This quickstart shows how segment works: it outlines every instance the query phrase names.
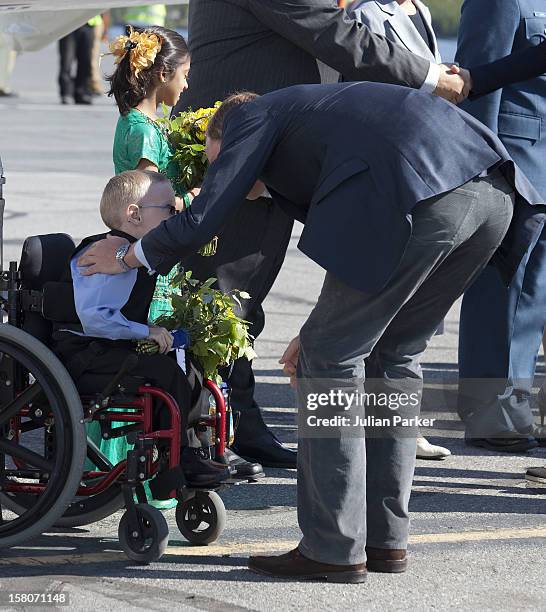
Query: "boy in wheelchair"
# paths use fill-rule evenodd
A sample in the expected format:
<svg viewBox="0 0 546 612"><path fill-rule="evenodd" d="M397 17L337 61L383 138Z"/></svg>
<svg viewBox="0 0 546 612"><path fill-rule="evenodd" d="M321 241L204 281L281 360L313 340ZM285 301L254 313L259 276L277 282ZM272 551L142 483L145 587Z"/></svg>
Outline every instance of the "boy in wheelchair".
<svg viewBox="0 0 546 612"><path fill-rule="evenodd" d="M74 303L79 322L56 322L53 337L53 348L74 378L80 393L95 392L115 376L130 355L137 355L136 364L123 380L124 387L138 386L144 381L167 392L176 400L181 411L182 428L181 437L181 467L187 486L214 487L231 476L230 468L209 458L192 426L200 420L203 402L198 401L201 389L199 377L191 363L187 364L188 377L175 360L167 355L173 345L173 337L165 328L147 325L148 313L155 286L155 277L142 270L131 269L124 274L83 276L75 261L93 242L106 237L102 234L84 239L73 254L65 278L72 280ZM113 177L105 187L100 204L101 218L111 230L105 235L122 236L132 243L175 213L175 196L169 180L158 172L128 171ZM150 339L159 345L159 354L137 354L135 340ZM158 411L158 418L162 419L162 411Z"/></svg>

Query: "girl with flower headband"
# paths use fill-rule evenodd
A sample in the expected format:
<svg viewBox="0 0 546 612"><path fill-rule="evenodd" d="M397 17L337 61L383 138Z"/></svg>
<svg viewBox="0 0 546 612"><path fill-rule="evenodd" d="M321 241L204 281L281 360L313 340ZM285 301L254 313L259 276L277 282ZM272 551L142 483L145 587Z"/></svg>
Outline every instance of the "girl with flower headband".
<svg viewBox="0 0 546 612"><path fill-rule="evenodd" d="M120 114L116 128L113 146L113 159L116 174L129 170L144 170L161 172L170 178L177 197L177 209L189 206L198 189L186 193L180 184L177 167L172 161L173 151L166 135L158 123L157 107L161 104L171 107L175 105L180 95L187 87L187 77L190 66L190 53L184 38L177 32L157 26L134 28L129 25L127 35L117 37L110 46L110 51L114 55L117 66L113 74L107 78L110 85L109 95L115 98ZM149 310L149 319L153 321L162 314L169 314L172 310L170 299L170 279L178 272L175 267L170 275L157 277L155 293ZM101 451L114 463L125 457L128 449L125 437L101 442ZM168 508L177 502L150 502L157 507Z"/></svg>
<svg viewBox="0 0 546 612"><path fill-rule="evenodd" d="M156 171L166 174L171 180L176 193L180 198L180 207L188 206L196 193L187 194L179 183L176 166L172 162L173 151L165 134L158 123L157 107L162 104L171 107L175 105L180 95L187 87L187 77L190 66L190 53L184 38L176 32L159 26L151 26L144 29L128 26L128 35L117 37L109 48L115 57L117 68L107 80L110 84L109 96L114 96L120 113L114 138L113 157L116 174L133 169Z"/></svg>
<svg viewBox="0 0 546 612"><path fill-rule="evenodd" d="M112 42L110 49L115 58L117 66L113 74L107 79L110 84L109 96L114 96L120 113L114 138L113 157L116 174L135 169L162 172L170 178L177 197L177 207L182 209L188 206L199 190L195 189L188 193L184 191L179 180L177 166L172 160L174 152L165 133L157 121L157 109L159 105L174 106L180 95L187 87L187 77L190 67L190 53L184 38L176 32L159 26L136 28L129 26L127 35L118 37ZM156 291L150 310L150 320L170 310L170 301L166 296L169 292L169 276L157 280Z"/></svg>

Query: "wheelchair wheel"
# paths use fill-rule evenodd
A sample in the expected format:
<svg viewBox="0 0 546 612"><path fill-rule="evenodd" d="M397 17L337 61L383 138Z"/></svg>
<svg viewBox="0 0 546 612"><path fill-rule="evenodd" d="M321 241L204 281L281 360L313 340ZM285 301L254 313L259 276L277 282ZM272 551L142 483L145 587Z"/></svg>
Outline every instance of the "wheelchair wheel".
<svg viewBox="0 0 546 612"><path fill-rule="evenodd" d="M124 507L125 504L120 485L114 485L102 493L88 497L79 497L73 500L62 517L55 522L55 525L61 527L77 527L92 524L100 521L110 516Z"/></svg>
<svg viewBox="0 0 546 612"><path fill-rule="evenodd" d="M168 544L169 531L167 522L161 511L148 504L137 504L135 508L140 529L140 533L132 527L130 523L129 512L125 512L120 522L118 530L119 540L125 553L130 559L142 564L148 564L158 560L164 553Z"/></svg>
<svg viewBox="0 0 546 612"><path fill-rule="evenodd" d="M220 496L215 491L205 492L198 491L193 498L179 502L176 509L176 523L182 535L191 543L197 545L206 545L217 540L225 528L226 522L226 512L224 504Z"/></svg>
<svg viewBox="0 0 546 612"><path fill-rule="evenodd" d="M69 528L78 527L96 523L110 516L123 508L125 504L120 485L113 485L103 492L92 496L78 497L73 499L64 513L59 519L55 521L55 526ZM27 511L35 502L35 496L29 495L4 496L0 495L0 501L6 508L19 515Z"/></svg>
<svg viewBox="0 0 546 612"><path fill-rule="evenodd" d="M78 393L66 369L48 348L29 334L11 325L0 324L0 547L17 545L46 531L59 519L75 496L80 482L85 456L85 431L82 419L83 413Z"/></svg>

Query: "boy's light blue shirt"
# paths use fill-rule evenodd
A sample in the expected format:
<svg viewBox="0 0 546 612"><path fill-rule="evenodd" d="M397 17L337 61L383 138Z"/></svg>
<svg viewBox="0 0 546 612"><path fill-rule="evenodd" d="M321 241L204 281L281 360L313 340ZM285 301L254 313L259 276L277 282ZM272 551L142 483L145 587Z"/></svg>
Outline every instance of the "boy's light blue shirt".
<svg viewBox="0 0 546 612"><path fill-rule="evenodd" d="M78 253L71 261L71 269L74 291L74 297L76 310L86 336L116 340L136 340L148 338L149 334L149 326L129 320L121 313L121 309L126 305L137 279L138 270L136 269L118 275L96 274L89 276L83 276L76 262L82 253Z"/></svg>

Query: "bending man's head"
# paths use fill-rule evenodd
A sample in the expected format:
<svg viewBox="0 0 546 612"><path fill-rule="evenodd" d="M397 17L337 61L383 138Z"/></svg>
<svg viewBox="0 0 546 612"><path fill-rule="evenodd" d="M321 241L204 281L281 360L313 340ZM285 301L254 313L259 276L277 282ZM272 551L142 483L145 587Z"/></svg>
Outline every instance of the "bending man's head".
<svg viewBox="0 0 546 612"><path fill-rule="evenodd" d="M244 91L233 94L226 98L212 117L208 125L206 135L206 153L210 164L217 158L221 148L225 119L231 110L241 105L252 101L259 97L258 94ZM252 200L256 199L263 195L266 186L260 181L257 181L246 199Z"/></svg>

